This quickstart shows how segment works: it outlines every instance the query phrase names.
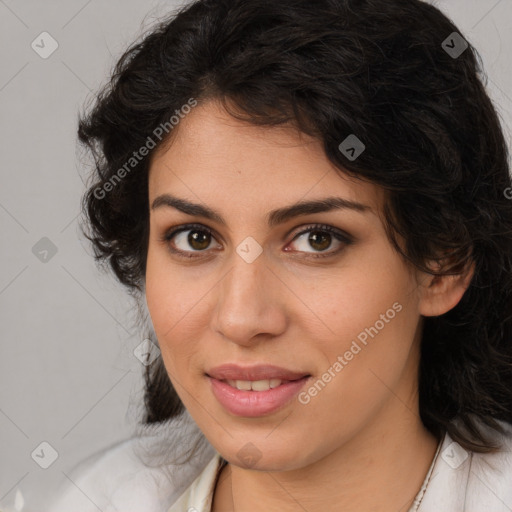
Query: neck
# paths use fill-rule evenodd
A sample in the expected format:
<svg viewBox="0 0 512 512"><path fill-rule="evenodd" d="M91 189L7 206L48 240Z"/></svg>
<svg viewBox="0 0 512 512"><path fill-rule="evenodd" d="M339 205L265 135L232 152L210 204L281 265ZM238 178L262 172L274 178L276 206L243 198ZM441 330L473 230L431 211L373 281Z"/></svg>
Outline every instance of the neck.
<svg viewBox="0 0 512 512"><path fill-rule="evenodd" d="M327 456L306 467L290 471L252 471L229 464L222 470L215 491L212 512L240 512L248 510L252 512L284 512L302 510L342 511L347 512L373 511L386 512L407 511L412 504L423 483L433 459L438 445L438 440L423 427L417 410L412 411L394 396L394 407L384 408L386 416L391 414L395 421L380 416L359 434Z"/></svg>

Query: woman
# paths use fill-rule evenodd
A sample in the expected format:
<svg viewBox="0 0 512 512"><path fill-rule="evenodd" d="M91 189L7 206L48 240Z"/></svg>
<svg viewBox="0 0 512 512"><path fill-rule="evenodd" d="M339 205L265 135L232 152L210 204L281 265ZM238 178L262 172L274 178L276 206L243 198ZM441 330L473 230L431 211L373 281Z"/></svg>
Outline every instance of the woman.
<svg viewBox="0 0 512 512"><path fill-rule="evenodd" d="M512 208L507 149L497 114L482 85L477 52L437 8L418 0L363 1L335 0L214 0L192 2L126 52L92 110L80 120L79 137L97 159L94 180L84 199L90 235L98 260L105 260L149 314L153 341L162 355L146 362L146 416L137 437L86 462L55 510L265 511L496 511L512 510Z"/></svg>

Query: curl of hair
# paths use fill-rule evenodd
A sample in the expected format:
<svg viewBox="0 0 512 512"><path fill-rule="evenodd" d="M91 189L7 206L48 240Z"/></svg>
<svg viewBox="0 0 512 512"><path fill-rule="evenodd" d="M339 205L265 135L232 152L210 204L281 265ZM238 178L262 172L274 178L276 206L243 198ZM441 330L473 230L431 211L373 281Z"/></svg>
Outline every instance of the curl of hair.
<svg viewBox="0 0 512 512"><path fill-rule="evenodd" d="M202 0L187 5L157 25L119 59L110 81L98 95L93 108L79 119L79 140L95 155L94 181L83 198L88 230L98 260L108 262L118 279L132 291L143 291L149 226L147 182L151 156L166 141L165 137L120 180L113 181L122 169L160 126L193 98L200 102L217 99L233 117L269 127L289 122L322 141L327 156L341 171L384 187L388 196L385 217L390 239L406 260L423 270L439 275L462 273L473 262L475 270L471 284L458 305L442 316L424 318L419 378L419 403L422 422L439 439L445 431L464 448L482 452L496 449L483 433L479 422L501 432L499 421L512 422L512 202L504 193L511 188L507 148L499 118L485 90L482 60L472 44L455 59L442 48L442 42L458 28L435 7L419 0L288 0ZM167 376L161 358L146 371L145 424L163 422L183 412L183 407ZM337 147L351 133L365 143L365 150L355 161L349 161Z"/></svg>

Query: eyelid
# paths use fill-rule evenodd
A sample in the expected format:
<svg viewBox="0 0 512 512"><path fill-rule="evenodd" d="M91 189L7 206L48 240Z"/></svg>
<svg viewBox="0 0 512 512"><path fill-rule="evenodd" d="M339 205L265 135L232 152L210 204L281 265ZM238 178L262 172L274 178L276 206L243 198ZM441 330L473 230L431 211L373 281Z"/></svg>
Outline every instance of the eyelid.
<svg viewBox="0 0 512 512"><path fill-rule="evenodd" d="M291 243L298 237L311 231L320 231L329 233L341 243L346 245L350 245L356 240L353 236L342 230L331 225L318 223L304 224L296 228L297 231L291 230L292 236ZM218 236L215 230L203 224L197 223L188 223L174 226L165 231L159 241L169 243L178 234L185 231L196 229L207 233L218 242L217 238ZM343 249L339 249L334 251L304 252L311 257L323 257L334 256ZM190 259L197 257L202 253L207 253L207 250L199 251L183 251L179 249L172 249L171 251L176 254L198 254L189 258ZM292 252L305 253L302 251L294 251ZM290 237L290 231L286 236ZM222 237L218 237L222 240Z"/></svg>
<svg viewBox="0 0 512 512"><path fill-rule="evenodd" d="M161 239L162 242L168 241L176 235L181 232L195 229L207 232L207 233L216 238L217 234L213 229L205 225L197 223L189 223L185 224L182 224L174 226L166 230L162 236Z"/></svg>
<svg viewBox="0 0 512 512"><path fill-rule="evenodd" d="M308 232L316 230L330 233L338 237L347 243L351 243L354 241L354 237L342 230L333 226L326 224L316 223L311 224L306 224L296 229L300 229L293 236L292 241L299 236Z"/></svg>

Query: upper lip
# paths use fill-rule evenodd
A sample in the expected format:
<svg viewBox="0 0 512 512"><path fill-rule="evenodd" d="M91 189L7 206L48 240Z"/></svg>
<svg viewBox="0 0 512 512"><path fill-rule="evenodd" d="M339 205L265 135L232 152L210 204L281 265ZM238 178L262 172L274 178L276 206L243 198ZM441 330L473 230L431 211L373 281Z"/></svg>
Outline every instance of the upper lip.
<svg viewBox="0 0 512 512"><path fill-rule="evenodd" d="M277 379L284 380L296 380L309 375L307 372L295 371L271 365L261 365L247 366L243 367L235 364L224 364L206 371L207 375L218 380L242 380L251 381Z"/></svg>

